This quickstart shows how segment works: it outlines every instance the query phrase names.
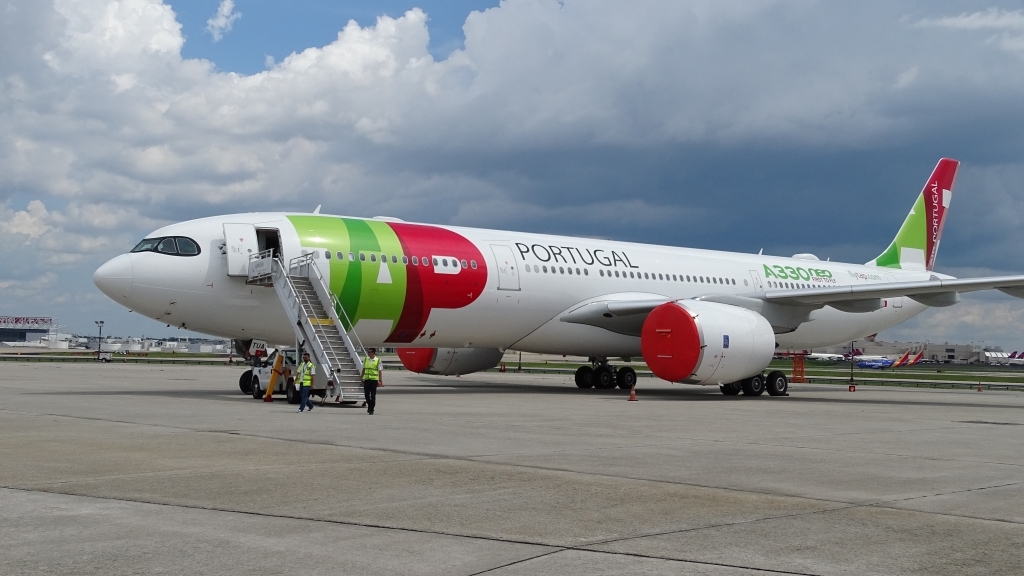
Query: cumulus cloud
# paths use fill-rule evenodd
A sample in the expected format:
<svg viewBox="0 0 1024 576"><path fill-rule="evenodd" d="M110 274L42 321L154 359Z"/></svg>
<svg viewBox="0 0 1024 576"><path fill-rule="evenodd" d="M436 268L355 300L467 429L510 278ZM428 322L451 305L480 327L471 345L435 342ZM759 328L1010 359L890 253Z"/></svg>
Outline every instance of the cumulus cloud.
<svg viewBox="0 0 1024 576"><path fill-rule="evenodd" d="M214 63L180 56L185 37L171 7L160 0L10 0L0 22L0 253L25 256L2 281L25 281L51 272L79 295L95 293L88 277L98 264L164 223L213 214L261 209L309 210L321 203L328 212L543 231L776 253L812 251L864 262L885 247L938 155L967 155L939 262L1024 269L1022 228L1011 213L1020 201L1021 150L1023 71L1015 58L992 59L992 48L963 33L933 41L937 29L984 32L1002 41L1019 34L1016 12L980 7L959 17L917 14L920 5L896 2L838 3L711 1L626 3L609 0L507 0L499 7L467 15L464 46L440 61L430 56L428 16L418 8L362 26L350 21L330 43L296 52L250 76L218 71ZM216 41L240 16L231 0L223 0L207 28ZM887 206L884 210L844 209L853 199L862 206Z"/></svg>
<svg viewBox="0 0 1024 576"><path fill-rule="evenodd" d="M234 11L234 4L233 0L222 0L215 15L207 21L207 30L211 35L214 42L221 40L224 34L231 30L234 22L243 15L239 12Z"/></svg>
<svg viewBox="0 0 1024 576"><path fill-rule="evenodd" d="M995 44L1005 50L1024 57L1024 11L1018 10L1010 11L990 6L987 10L937 18L924 18L917 25L924 27L937 27L958 30L996 32L999 33L988 37L988 42Z"/></svg>

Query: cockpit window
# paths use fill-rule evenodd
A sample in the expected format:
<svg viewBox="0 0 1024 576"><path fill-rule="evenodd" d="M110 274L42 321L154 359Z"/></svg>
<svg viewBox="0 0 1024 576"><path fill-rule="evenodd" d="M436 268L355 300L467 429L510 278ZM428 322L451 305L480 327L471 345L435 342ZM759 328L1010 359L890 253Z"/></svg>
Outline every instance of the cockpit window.
<svg viewBox="0 0 1024 576"><path fill-rule="evenodd" d="M136 247L131 250L131 252L141 252L150 251L154 250L157 245L161 239L157 238L155 239L145 239L140 242Z"/></svg>
<svg viewBox="0 0 1024 576"><path fill-rule="evenodd" d="M198 254L198 248L194 241L188 238L178 237L180 238L176 238L176 244L178 249L178 253L182 255L193 255Z"/></svg>
<svg viewBox="0 0 1024 576"><path fill-rule="evenodd" d="M156 249L158 252L166 254L177 254L177 250L175 244L174 238L164 238L158 245Z"/></svg>
<svg viewBox="0 0 1024 576"><path fill-rule="evenodd" d="M142 240L131 252L135 253L144 252L157 252L162 254L182 256L194 256L200 254L200 249L198 245L194 240L184 237L162 237L160 238L151 238Z"/></svg>

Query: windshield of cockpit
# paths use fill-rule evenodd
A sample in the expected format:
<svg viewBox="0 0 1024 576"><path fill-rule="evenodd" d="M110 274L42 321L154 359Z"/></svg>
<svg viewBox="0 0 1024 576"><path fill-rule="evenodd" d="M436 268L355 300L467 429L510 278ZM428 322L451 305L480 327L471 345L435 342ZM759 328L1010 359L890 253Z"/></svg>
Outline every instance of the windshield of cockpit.
<svg viewBox="0 0 1024 576"><path fill-rule="evenodd" d="M148 238L143 240L131 250L132 253L149 252L156 252L162 254L181 256L194 256L200 254L200 249L197 243L192 239L185 237L159 237L157 238Z"/></svg>

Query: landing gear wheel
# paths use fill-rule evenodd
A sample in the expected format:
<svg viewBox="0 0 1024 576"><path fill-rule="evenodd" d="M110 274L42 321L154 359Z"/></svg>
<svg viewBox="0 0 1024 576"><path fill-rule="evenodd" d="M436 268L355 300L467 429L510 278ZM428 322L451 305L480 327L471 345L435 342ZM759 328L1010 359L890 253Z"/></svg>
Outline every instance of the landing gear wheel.
<svg viewBox="0 0 1024 576"><path fill-rule="evenodd" d="M287 403L292 405L299 404L300 400L300 396L298 390L295 389L294 385L287 385L286 388L286 393Z"/></svg>
<svg viewBox="0 0 1024 576"><path fill-rule="evenodd" d="M263 397L264 393L260 386L259 378L255 376L252 379L252 389L251 394L254 399L260 399Z"/></svg>
<svg viewBox="0 0 1024 576"><path fill-rule="evenodd" d="M588 389L594 386L595 377L593 368L589 366L582 366L575 372L575 382L578 387L582 389Z"/></svg>
<svg viewBox="0 0 1024 576"><path fill-rule="evenodd" d="M724 395L733 396L738 395L741 390L741 382L733 382L726 384L720 385L720 390Z"/></svg>
<svg viewBox="0 0 1024 576"><path fill-rule="evenodd" d="M787 395L788 389L788 379L783 371L771 371L766 378L766 387L767 391L770 396L783 396Z"/></svg>
<svg viewBox="0 0 1024 576"><path fill-rule="evenodd" d="M606 366L603 366L595 369L595 387L599 389L610 389L615 387L615 374L611 368Z"/></svg>
<svg viewBox="0 0 1024 576"><path fill-rule="evenodd" d="M765 390L765 385L761 375L756 375L741 381L741 388L744 395L751 396L760 396Z"/></svg>
<svg viewBox="0 0 1024 576"><path fill-rule="evenodd" d="M636 383L637 376L635 370L630 367L622 367L618 369L616 378L618 387L625 390L631 389Z"/></svg>
<svg viewBox="0 0 1024 576"><path fill-rule="evenodd" d="M239 381L239 387L242 393L248 395L252 394L252 370L247 370L240 376Z"/></svg>

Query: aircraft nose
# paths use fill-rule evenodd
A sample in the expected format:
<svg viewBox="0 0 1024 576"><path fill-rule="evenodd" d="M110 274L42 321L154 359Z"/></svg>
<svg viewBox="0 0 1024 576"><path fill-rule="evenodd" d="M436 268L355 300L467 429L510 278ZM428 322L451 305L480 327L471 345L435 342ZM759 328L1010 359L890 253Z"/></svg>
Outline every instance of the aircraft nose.
<svg viewBox="0 0 1024 576"><path fill-rule="evenodd" d="M105 295L118 302L123 304L130 296L133 280L132 262L129 254L122 254L108 261L95 271L93 279L95 284Z"/></svg>

